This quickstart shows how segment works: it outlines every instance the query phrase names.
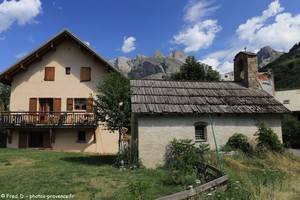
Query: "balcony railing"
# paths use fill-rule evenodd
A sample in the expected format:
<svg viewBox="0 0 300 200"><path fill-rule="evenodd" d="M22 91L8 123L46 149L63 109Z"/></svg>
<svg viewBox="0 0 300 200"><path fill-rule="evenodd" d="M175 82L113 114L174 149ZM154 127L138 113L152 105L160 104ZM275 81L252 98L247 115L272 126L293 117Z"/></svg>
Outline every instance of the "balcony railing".
<svg viewBox="0 0 300 200"><path fill-rule="evenodd" d="M88 126L92 127L97 125L97 121L95 116L93 113L79 112L0 112L0 126L3 127L79 127L84 127Z"/></svg>

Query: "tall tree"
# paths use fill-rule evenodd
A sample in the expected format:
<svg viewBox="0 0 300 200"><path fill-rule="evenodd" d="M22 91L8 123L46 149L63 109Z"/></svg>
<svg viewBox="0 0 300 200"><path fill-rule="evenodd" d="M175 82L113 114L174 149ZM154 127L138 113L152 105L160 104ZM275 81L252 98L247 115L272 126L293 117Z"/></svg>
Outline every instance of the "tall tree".
<svg viewBox="0 0 300 200"><path fill-rule="evenodd" d="M10 87L1 83L0 84L0 111L8 111L9 109L9 105L10 91Z"/></svg>
<svg viewBox="0 0 300 200"><path fill-rule="evenodd" d="M184 64L180 67L180 71L176 73L174 73L171 77L171 79L175 80L179 80L206 81L218 81L219 79L219 74L217 71L213 70L211 66L206 66L197 61L194 56L188 56Z"/></svg>
<svg viewBox="0 0 300 200"><path fill-rule="evenodd" d="M3 111L8 111L9 109L9 105L10 91L10 87L1 83L0 84L0 112ZM7 132L4 128L0 127L0 147L6 147L7 133Z"/></svg>
<svg viewBox="0 0 300 200"><path fill-rule="evenodd" d="M98 93L95 100L95 113L98 118L102 121L106 122L109 130L114 131L119 131L119 147L120 149L121 129L124 127L129 127L130 125L131 112L130 95L130 85L129 80L125 77L117 73L112 73L106 76L103 80L100 81L97 87Z"/></svg>

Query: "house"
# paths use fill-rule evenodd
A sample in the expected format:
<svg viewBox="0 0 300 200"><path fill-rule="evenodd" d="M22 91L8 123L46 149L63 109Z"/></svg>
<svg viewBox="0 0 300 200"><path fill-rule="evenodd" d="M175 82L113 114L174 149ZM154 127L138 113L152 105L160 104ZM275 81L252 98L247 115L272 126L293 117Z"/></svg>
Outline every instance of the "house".
<svg viewBox="0 0 300 200"><path fill-rule="evenodd" d="M133 127L133 138L138 141L138 146L139 158L146 167L153 168L163 164L166 147L174 138L179 139L190 139L196 143L208 143L211 149L215 148L214 135L218 146L224 145L227 141L229 137L238 132L246 135L253 141L256 130L259 123L264 122L276 132L281 140L281 115L290 111L286 108L271 95L261 89L258 78L256 54L248 52L241 52L235 56L234 63L234 76L235 82L202 82L151 80L131 80L132 96L131 96Z"/></svg>
<svg viewBox="0 0 300 200"><path fill-rule="evenodd" d="M90 152L105 154L115 154L118 149L118 134L109 132L103 123L98 122L93 113L93 98L96 92L96 84L105 76L115 70L111 65L96 53L86 44L68 30L64 30L34 51L3 72L0 76L0 82L11 86L10 107L10 111L1 113L0 118L0 126L5 127L9 132L7 142L7 147L14 148L47 148L60 151L67 151Z"/></svg>
<svg viewBox="0 0 300 200"><path fill-rule="evenodd" d="M300 122L300 89L292 89L290 90L285 90L275 91L275 98L282 103L286 107L290 110L291 110L293 115L297 117Z"/></svg>

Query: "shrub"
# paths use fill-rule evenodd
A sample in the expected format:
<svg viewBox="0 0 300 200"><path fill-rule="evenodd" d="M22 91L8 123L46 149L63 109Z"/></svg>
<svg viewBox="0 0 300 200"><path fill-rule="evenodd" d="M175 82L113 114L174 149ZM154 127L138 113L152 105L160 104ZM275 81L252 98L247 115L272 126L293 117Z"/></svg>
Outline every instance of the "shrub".
<svg viewBox="0 0 300 200"><path fill-rule="evenodd" d="M274 151L280 152L283 151L283 147L277 135L272 129L268 127L263 123L261 123L258 128L258 130L256 133L257 138L256 139L258 148L265 148L269 150Z"/></svg>
<svg viewBox="0 0 300 200"><path fill-rule="evenodd" d="M240 133L235 133L229 138L225 146L226 149L229 149L240 150L246 153L250 153L252 152L252 148L248 140L247 136L244 135Z"/></svg>
<svg viewBox="0 0 300 200"><path fill-rule="evenodd" d="M197 162L201 160L203 161L205 152L208 150L208 145L201 145L197 148L191 140L178 140L174 139L167 148L165 159L165 166L168 170L169 174L167 182L171 183L180 184L190 184L194 182L197 177L197 171L196 166Z"/></svg>
<svg viewBox="0 0 300 200"><path fill-rule="evenodd" d="M297 119L297 118L291 115L285 115L283 118L282 123L283 141L285 145L285 146L295 148L300 148L300 123Z"/></svg>

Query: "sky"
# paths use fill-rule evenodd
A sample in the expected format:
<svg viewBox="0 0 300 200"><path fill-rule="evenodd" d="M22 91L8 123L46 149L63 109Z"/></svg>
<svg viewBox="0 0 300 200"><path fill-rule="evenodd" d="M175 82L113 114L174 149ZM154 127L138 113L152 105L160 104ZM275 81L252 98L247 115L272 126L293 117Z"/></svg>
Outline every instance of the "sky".
<svg viewBox="0 0 300 200"><path fill-rule="evenodd" d="M134 57L138 55L153 55L156 50L160 50L163 54L167 55L174 50L179 50L196 57L200 61L210 65L222 73L233 71L233 59L235 54L245 48L249 51L257 52L261 47L268 45L279 51L288 51L295 43L300 41L300 0L253 0L249 1L233 0L17 0L0 0L0 71L4 70L35 49L52 37L64 29L68 29L89 45L102 56L108 60L112 59L118 56Z"/></svg>

